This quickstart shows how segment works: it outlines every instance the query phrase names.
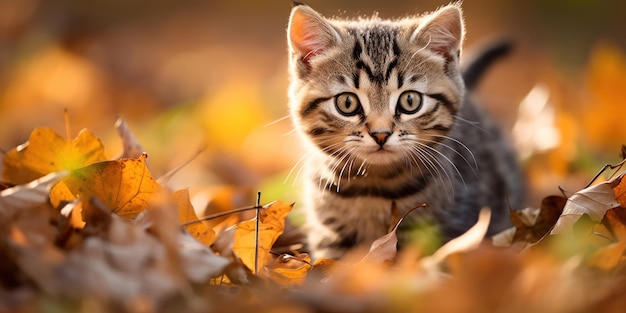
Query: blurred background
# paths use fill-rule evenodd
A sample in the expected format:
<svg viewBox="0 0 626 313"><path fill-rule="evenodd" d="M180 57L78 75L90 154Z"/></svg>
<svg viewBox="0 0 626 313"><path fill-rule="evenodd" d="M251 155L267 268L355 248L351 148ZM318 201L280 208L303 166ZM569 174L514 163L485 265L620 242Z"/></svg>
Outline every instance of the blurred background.
<svg viewBox="0 0 626 313"><path fill-rule="evenodd" d="M197 203L221 203L227 207L253 204L252 194L258 190L263 192L263 203L274 200L297 201L298 186L296 164L302 152L287 115L287 60L286 27L291 6L288 0L177 1L173 0L0 0L0 151L4 153L24 142L35 127L50 127L65 136L64 109L68 109L72 136L85 127L102 140L111 159L122 153L122 145L112 125L119 116L125 118L148 154L152 173L156 178L187 160L204 145L206 150L180 171L169 183L173 189L191 187ZM467 31L465 55L471 55L493 40L510 37L517 47L511 56L495 65L484 78L476 94L490 114L496 117L520 153L530 186L529 204L537 207L542 196L559 193L559 186L571 193L581 189L605 163L618 163L620 146L626 142L624 125L626 74L626 2L619 0L467 0L463 2ZM307 0L308 4L326 16L369 16L376 12L383 18L411 15L435 9L448 1L414 0L359 1Z"/></svg>

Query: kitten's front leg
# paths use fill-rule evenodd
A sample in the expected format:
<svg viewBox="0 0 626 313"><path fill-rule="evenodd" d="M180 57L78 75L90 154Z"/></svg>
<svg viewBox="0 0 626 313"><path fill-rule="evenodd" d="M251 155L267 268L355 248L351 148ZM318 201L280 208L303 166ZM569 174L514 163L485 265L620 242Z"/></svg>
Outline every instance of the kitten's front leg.
<svg viewBox="0 0 626 313"><path fill-rule="evenodd" d="M350 236L342 237L340 234L331 232L330 230L317 228L309 230L308 242L313 258L317 259L324 258L334 259L336 260L342 258L350 248L351 248L356 244L356 240L355 236Z"/></svg>

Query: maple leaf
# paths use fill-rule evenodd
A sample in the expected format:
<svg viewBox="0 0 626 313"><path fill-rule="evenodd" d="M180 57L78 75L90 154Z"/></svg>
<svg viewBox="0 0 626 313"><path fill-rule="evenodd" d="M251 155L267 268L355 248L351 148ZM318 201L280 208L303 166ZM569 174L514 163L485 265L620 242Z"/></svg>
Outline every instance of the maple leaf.
<svg viewBox="0 0 626 313"><path fill-rule="evenodd" d="M31 134L27 142L15 148L8 153L4 159L3 179L14 184L21 184L26 183L50 173L63 170L73 170L96 162L105 161L106 159L103 146L100 140L87 130L81 130L76 138L72 140L67 140L62 137L51 129L47 128L36 128Z"/></svg>
<svg viewBox="0 0 626 313"><path fill-rule="evenodd" d="M146 156L145 154L136 159L126 159L101 162L71 171L69 175L54 186L50 192L50 200L54 206L58 206L64 201L71 201L78 198L84 198L95 197L101 200L107 208L121 216L129 219L133 218L147 207L150 200L161 188L152 177L146 165Z"/></svg>
<svg viewBox="0 0 626 313"><path fill-rule="evenodd" d="M278 237L283 231L285 223L285 219L294 205L280 201L276 201L267 205L260 210L258 218L258 231L256 228L257 222L256 218L240 222L235 227L234 242L232 250L241 260L244 265L249 269L255 271L255 264L257 269L261 269L264 267L271 248ZM255 261L255 255L259 257ZM258 246L256 241L258 236Z"/></svg>
<svg viewBox="0 0 626 313"><path fill-rule="evenodd" d="M189 192L188 188L176 191L171 195L178 208L178 215L179 223L182 224L189 222L197 221L198 218L190 201ZM208 223L204 221L200 221L196 223L191 223L184 226L185 230L204 245L210 245L215 241L216 235Z"/></svg>

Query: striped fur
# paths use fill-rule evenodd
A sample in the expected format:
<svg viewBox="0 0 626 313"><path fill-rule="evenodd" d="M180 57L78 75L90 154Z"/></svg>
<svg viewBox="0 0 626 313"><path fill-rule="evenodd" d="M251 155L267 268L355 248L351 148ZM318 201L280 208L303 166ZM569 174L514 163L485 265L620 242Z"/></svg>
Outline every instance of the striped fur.
<svg viewBox="0 0 626 313"><path fill-rule="evenodd" d="M446 6L431 14L391 21L376 18L355 20L326 19L307 6L299 5L292 10L288 32L291 58L290 106L294 125L309 146L309 152L304 156L302 164L307 186L303 203L307 212L309 245L315 257L340 258L348 249L361 244L367 245L387 232L392 218L391 207L395 201L400 215L423 202L429 205L403 224L405 231L418 220L427 219L436 222L446 240L458 235L475 223L479 209L485 206L492 207L493 217L490 232L499 231L509 224L507 198L514 209L522 205L522 185L515 158L492 122L470 102L462 76L475 77L461 72L459 58L464 31L460 8L456 5Z"/></svg>

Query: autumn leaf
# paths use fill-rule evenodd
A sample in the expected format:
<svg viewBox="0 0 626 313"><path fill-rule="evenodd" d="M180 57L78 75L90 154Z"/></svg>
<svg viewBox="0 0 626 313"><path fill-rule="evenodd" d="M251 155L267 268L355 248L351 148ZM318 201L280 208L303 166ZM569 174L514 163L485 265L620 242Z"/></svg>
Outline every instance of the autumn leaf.
<svg viewBox="0 0 626 313"><path fill-rule="evenodd" d="M50 186L57 182L67 174L63 171L49 174L24 185L20 185L0 191L0 208L3 208L0 212L0 217L7 214L10 211L15 211L39 205L48 201L48 197Z"/></svg>
<svg viewBox="0 0 626 313"><path fill-rule="evenodd" d="M479 246L487 232L491 217L491 211L485 208L480 211L478 219L475 225L470 228L470 229L460 236L451 240L438 249L434 254L421 260L422 265L426 268L432 268L443 261L448 257L453 254L474 249Z"/></svg>
<svg viewBox="0 0 626 313"><path fill-rule="evenodd" d="M265 268L267 277L268 276L274 281L284 286L300 285L304 282L311 267L311 259L309 255L305 253L301 253L294 256L284 254L280 256Z"/></svg>
<svg viewBox="0 0 626 313"><path fill-rule="evenodd" d="M548 196L543 199L541 205L540 209L527 208L522 210L511 211L510 214L511 220L515 228L515 235L511 238L512 242L520 242L535 243L545 236L553 227L561 214L566 201L565 197L559 196Z"/></svg>
<svg viewBox="0 0 626 313"><path fill-rule="evenodd" d="M368 253L363 258L360 262L373 262L377 263L385 261L391 260L397 255L397 246L398 240L397 235L397 231L400 225L407 215L413 211L424 206L418 206L410 210L403 216L398 219L394 217L397 215L397 207L395 201L391 205L392 218L398 220L389 232L389 233L375 240L370 246Z"/></svg>
<svg viewBox="0 0 626 313"><path fill-rule="evenodd" d="M621 207L626 208L626 180L620 180L619 184L613 188L614 192L614 197L619 203Z"/></svg>
<svg viewBox="0 0 626 313"><path fill-rule="evenodd" d="M71 171L69 175L54 186L50 193L50 198L53 205L57 206L64 201L71 201L77 198L84 198L95 197L99 199L113 212L128 219L132 219L147 207L150 200L161 188L152 177L146 165L146 156L145 154L136 159L125 159L114 161L101 162Z"/></svg>
<svg viewBox="0 0 626 313"><path fill-rule="evenodd" d="M601 221L607 211L620 205L615 199L615 194L613 188L621 182L624 172L613 179L584 189L570 196L566 203L562 213L551 232L552 235L559 234L564 234L571 233L574 225L585 213L592 221L597 222Z"/></svg>
<svg viewBox="0 0 626 313"><path fill-rule="evenodd" d="M194 209L190 201L189 192L188 188L176 191L172 195L172 199L177 206L179 223L184 224L190 222L197 221L199 222L185 225L184 227L186 231L199 241L205 245L211 245L215 240L216 234L208 223L204 221L199 221Z"/></svg>
<svg viewBox="0 0 626 313"><path fill-rule="evenodd" d="M115 127L117 131L123 142L123 152L120 158L134 158L140 156L144 151L142 146L136 137L127 124L124 119L120 118L115 122Z"/></svg>
<svg viewBox="0 0 626 313"><path fill-rule="evenodd" d="M8 153L4 159L3 179L14 184L22 184L26 183L50 173L65 170L73 170L96 162L105 161L106 159L103 146L100 140L88 131L84 130L80 131L77 137L72 140L67 140L62 137L51 129L47 128L36 128L31 134L27 142L15 148Z"/></svg>
<svg viewBox="0 0 626 313"><path fill-rule="evenodd" d="M264 267L271 248L278 237L283 231L285 223L285 218L294 206L280 201L276 201L262 208L259 213L259 230L256 229L256 218L240 222L235 227L234 244L232 250L250 270L255 271L255 253L258 248L258 270ZM258 247L256 242L257 234L258 230Z"/></svg>

